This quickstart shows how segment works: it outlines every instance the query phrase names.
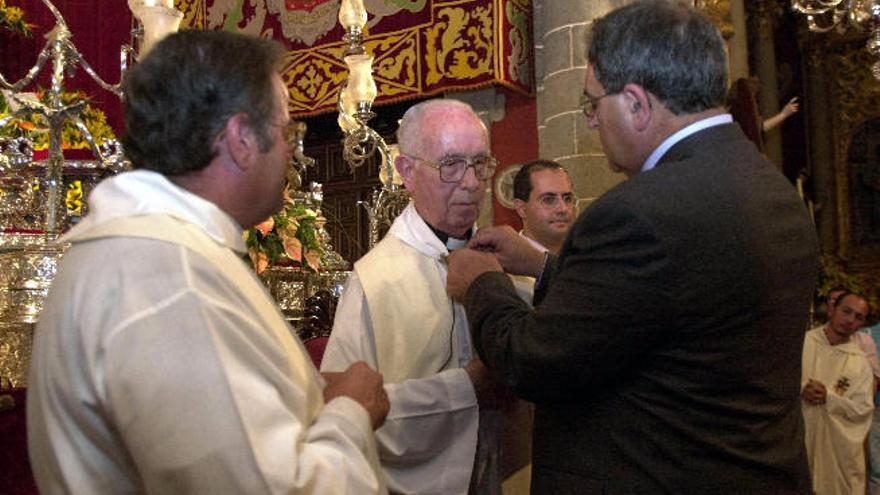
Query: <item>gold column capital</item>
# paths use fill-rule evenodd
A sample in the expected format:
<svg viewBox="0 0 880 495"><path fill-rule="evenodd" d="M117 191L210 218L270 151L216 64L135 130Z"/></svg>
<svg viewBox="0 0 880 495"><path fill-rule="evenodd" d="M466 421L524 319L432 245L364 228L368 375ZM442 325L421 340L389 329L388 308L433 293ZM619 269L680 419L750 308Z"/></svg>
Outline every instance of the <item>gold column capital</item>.
<svg viewBox="0 0 880 495"><path fill-rule="evenodd" d="M694 7L707 15L720 30L725 40L732 38L735 33L735 31L731 16L731 9L730 0L694 0Z"/></svg>

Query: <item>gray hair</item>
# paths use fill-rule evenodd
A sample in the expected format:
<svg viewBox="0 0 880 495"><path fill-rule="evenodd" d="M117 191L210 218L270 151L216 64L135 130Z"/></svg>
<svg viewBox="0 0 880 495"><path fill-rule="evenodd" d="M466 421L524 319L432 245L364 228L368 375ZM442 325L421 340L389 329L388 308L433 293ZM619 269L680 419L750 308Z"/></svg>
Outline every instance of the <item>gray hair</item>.
<svg viewBox="0 0 880 495"><path fill-rule="evenodd" d="M727 62L724 40L712 21L690 6L671 0L640 0L613 11L594 22L588 50L588 59L597 80L604 87L606 94L620 92L627 83L636 83L654 95L675 115L694 113L722 106L725 100L727 77Z"/></svg>
<svg viewBox="0 0 880 495"><path fill-rule="evenodd" d="M152 170L170 176L180 175L205 168L215 156L214 142L232 116L239 113L245 113L258 138L261 149L266 152L273 143L269 130L277 98L271 77L279 71L284 51L277 42L230 32L189 30L172 34L158 43L145 58L128 71L124 80L126 130L123 140L124 148L134 167Z"/></svg>

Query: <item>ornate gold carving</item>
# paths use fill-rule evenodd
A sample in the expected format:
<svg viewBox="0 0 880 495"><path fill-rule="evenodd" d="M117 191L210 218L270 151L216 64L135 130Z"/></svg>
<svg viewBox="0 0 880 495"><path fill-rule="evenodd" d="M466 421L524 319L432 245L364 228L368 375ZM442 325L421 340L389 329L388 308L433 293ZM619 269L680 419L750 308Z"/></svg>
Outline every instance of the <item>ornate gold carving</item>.
<svg viewBox="0 0 880 495"><path fill-rule="evenodd" d="M446 77L458 79L470 79L492 72L493 39L492 32L493 22L491 9L486 7L477 7L471 10L457 7L450 7L437 10L434 24L426 30L427 50L425 57L427 67L426 84L434 84Z"/></svg>
<svg viewBox="0 0 880 495"><path fill-rule="evenodd" d="M394 95L409 92L417 92L419 88L417 69L418 65L417 56L417 31L412 31L392 36L377 40L371 40L366 43L367 50L375 54L374 75L380 91L383 95Z"/></svg>
<svg viewBox="0 0 880 495"><path fill-rule="evenodd" d="M805 43L804 48L806 63L815 70L821 70L827 64L827 55L830 50L830 45L826 42L816 42Z"/></svg>
<svg viewBox="0 0 880 495"><path fill-rule="evenodd" d="M65 199L68 215L83 216L84 200L84 196L82 180L74 179L67 184L66 199Z"/></svg>
<svg viewBox="0 0 880 495"><path fill-rule="evenodd" d="M181 28L187 27L192 28L204 28L206 20L206 0L175 0L175 7L179 10L184 13L184 17L181 23Z"/></svg>
<svg viewBox="0 0 880 495"><path fill-rule="evenodd" d="M833 76L834 114L834 171L836 186L837 221L839 238L838 247L840 254L845 260L854 254L850 222L851 218L849 154L853 137L866 121L880 117L880 82L873 78L870 71L865 70L873 61L870 54L862 48L862 41L848 43L841 43L828 53L830 72Z"/></svg>
<svg viewBox="0 0 880 495"><path fill-rule="evenodd" d="M33 329L33 324L25 323L0 323L0 385L10 384L14 387L25 387L30 358L32 353Z"/></svg>
<svg viewBox="0 0 880 495"><path fill-rule="evenodd" d="M312 110L316 104L321 105L331 98L335 98L336 92L347 74L344 67L339 60L326 59L322 57L310 56L306 53L301 53L288 59L285 64L283 70L285 79L290 91L290 103L293 111Z"/></svg>
<svg viewBox="0 0 880 495"><path fill-rule="evenodd" d="M730 10L730 0L694 0L694 6L708 16L719 29L725 39L729 39L736 33L732 22Z"/></svg>
<svg viewBox="0 0 880 495"><path fill-rule="evenodd" d="M447 88L465 88L500 82L523 92L530 92L532 80L531 0L364 0L370 16L367 27L385 26L381 19L398 14L403 16L399 30L368 35L364 43L366 50L374 55L374 73L380 96L402 98L441 91ZM199 29L229 29L287 41L289 46L306 44L288 52L283 72L291 94L290 111L299 115L315 114L335 108L336 93L348 70L342 62L343 43L339 40L328 40L326 35L336 24L336 10L339 0L177 0L175 5L185 13L183 26ZM278 24L268 19L278 18Z"/></svg>

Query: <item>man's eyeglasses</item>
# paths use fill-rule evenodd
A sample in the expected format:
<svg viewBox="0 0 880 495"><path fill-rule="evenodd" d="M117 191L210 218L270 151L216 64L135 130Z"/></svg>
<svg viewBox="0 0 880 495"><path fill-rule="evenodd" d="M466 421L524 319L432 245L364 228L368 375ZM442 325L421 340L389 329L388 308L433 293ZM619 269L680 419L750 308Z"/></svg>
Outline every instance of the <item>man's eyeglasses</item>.
<svg viewBox="0 0 880 495"><path fill-rule="evenodd" d="M490 179L493 175L497 166L497 160L491 156L478 156L470 158L453 156L445 157L438 162L433 162L419 157L411 156L409 157L423 163L439 171L441 181L449 183L457 183L462 180L465 175L468 168L473 167L475 176L478 180L483 181Z"/></svg>
<svg viewBox="0 0 880 495"><path fill-rule="evenodd" d="M599 96L594 97L584 92L581 99L581 104L584 114L588 119L592 119L596 112L600 100L606 97L618 94L617 92L607 93Z"/></svg>
<svg viewBox="0 0 880 495"><path fill-rule="evenodd" d="M538 204L545 209L551 209L556 208L560 201L567 207L576 207L578 200L573 193L556 194L554 193L547 193L538 197Z"/></svg>
<svg viewBox="0 0 880 495"><path fill-rule="evenodd" d="M285 143L294 148L296 144L296 140L298 129L298 122L292 119L286 123L282 124L274 123L270 122L269 124L272 126L281 128L282 137Z"/></svg>

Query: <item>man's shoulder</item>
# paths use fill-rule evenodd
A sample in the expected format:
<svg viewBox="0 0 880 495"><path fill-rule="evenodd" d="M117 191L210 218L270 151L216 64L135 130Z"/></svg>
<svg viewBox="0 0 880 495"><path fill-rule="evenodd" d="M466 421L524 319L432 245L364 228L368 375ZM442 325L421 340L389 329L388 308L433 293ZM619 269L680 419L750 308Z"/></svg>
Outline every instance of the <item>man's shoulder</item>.
<svg viewBox="0 0 880 495"><path fill-rule="evenodd" d="M389 257L399 258L405 256L411 256L417 254L416 250L404 242L392 233L389 232L372 248L363 256L354 263L355 270L364 269L373 265L387 261Z"/></svg>
<svg viewBox="0 0 880 495"><path fill-rule="evenodd" d="M158 265L165 266L178 263L174 254L180 251L181 247L172 243L143 237L104 237L78 242L74 242L66 252L62 260L62 265L83 265L89 270L110 272L124 268L130 271L155 271Z"/></svg>

